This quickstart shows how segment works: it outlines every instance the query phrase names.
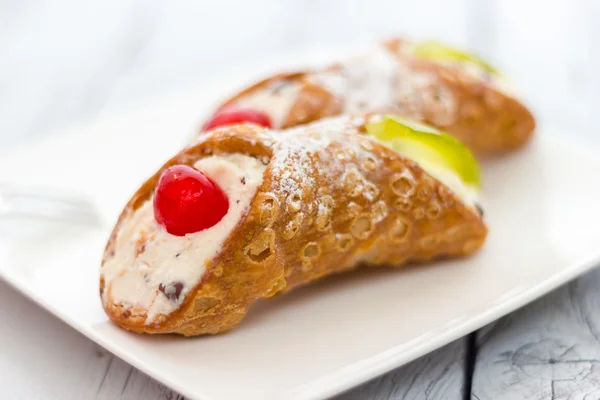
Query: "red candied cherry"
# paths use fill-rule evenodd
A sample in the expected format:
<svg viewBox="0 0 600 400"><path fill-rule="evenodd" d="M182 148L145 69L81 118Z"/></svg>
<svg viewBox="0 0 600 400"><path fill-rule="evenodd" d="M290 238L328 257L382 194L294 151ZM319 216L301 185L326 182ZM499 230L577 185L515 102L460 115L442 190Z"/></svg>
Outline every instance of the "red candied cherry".
<svg viewBox="0 0 600 400"><path fill-rule="evenodd" d="M154 195L154 212L157 222L164 227L171 234L178 236L201 231L217 224L227 212L229 207L229 202L226 196L220 188L201 172L187 165L175 165L165 170L160 177Z"/></svg>
<svg viewBox="0 0 600 400"><path fill-rule="evenodd" d="M217 127L242 123L249 122L269 128L273 127L268 115L262 112L252 109L234 108L231 106L225 106L217 111L211 120L207 122L203 128L204 131L210 130Z"/></svg>

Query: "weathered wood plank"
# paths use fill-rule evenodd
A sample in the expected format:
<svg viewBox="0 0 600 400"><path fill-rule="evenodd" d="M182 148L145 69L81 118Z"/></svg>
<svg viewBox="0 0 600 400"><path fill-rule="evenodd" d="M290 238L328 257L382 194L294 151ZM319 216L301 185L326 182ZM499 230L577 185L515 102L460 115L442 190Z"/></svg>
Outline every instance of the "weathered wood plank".
<svg viewBox="0 0 600 400"><path fill-rule="evenodd" d="M73 399L174 400L182 398L89 340L17 292L5 283L0 280L0 321L0 340L3 344L0 359L0 399L45 399L52 400Z"/></svg>
<svg viewBox="0 0 600 400"><path fill-rule="evenodd" d="M187 400L184 396L180 395L151 378L142 372L132 367L123 361L112 355L107 352L106 356L112 358L112 362L104 383L99 392L96 398L110 400L114 399L127 400Z"/></svg>
<svg viewBox="0 0 600 400"><path fill-rule="evenodd" d="M473 380L473 398L481 400L526 399L600 399L600 298L598 294L600 286L600 270L595 270L574 282L485 328L478 332L478 349Z"/></svg>
<svg viewBox="0 0 600 400"><path fill-rule="evenodd" d="M600 272L592 272L579 280L557 291L537 302L479 331L478 349L473 382L473 399L600 399L600 393L600 334L600 315L595 294L600 286ZM547 125L567 126L572 130L584 135L592 126L590 116L597 114L600 104L596 98L599 79L596 70L600 63L600 57L592 49L599 45L597 21L600 11L597 2L586 0L557 0L546 2L542 13L538 4L512 0L495 0L494 5L494 57L504 61L524 93L534 102L538 116ZM535 30L524 22L535 16ZM597 140L597 135L593 134L587 137Z"/></svg>
<svg viewBox="0 0 600 400"><path fill-rule="evenodd" d="M406 365L373 380L336 398L340 400L373 400L388 399L392 400L411 399L433 399L458 400L463 398L465 387L465 360L466 338L462 338L444 347L426 355Z"/></svg>
<svg viewBox="0 0 600 400"><path fill-rule="evenodd" d="M0 339L3 344L0 359L0 373L2 384L0 388L0 398L35 399L88 398L97 393L110 362L110 357L101 357L97 346L21 295L4 283L0 281L0 321Z"/></svg>

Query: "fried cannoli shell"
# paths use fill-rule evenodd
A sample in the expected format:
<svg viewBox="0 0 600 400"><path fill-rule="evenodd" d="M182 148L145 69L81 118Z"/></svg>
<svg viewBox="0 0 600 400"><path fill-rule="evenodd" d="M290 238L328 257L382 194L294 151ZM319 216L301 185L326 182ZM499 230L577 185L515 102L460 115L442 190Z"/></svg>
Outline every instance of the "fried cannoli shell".
<svg viewBox="0 0 600 400"><path fill-rule="evenodd" d="M383 43L380 50L388 52L397 60L396 72L389 84L394 94L388 104L381 104L381 99L374 98L361 104L348 104L362 86L350 86L337 93L323 83L322 75L339 71L343 74L344 68L353 68L339 63L325 68L278 74L263 80L247 88L224 102L220 107L246 107L245 100L261 91L279 90L286 85L298 85L292 104L277 124L276 128L286 128L315 121L322 118L348 113L388 110L401 115L427 123L454 135L479 156L487 156L517 149L528 141L535 128L535 119L527 107L505 89L494 83L493 79L484 79L476 77L455 65L447 64L432 60L426 60L413 56L406 48L411 43L401 39L393 39ZM382 74L372 66L372 74Z"/></svg>
<svg viewBox="0 0 600 400"><path fill-rule="evenodd" d="M363 134L365 117L340 117L284 131L269 131L253 125L237 125L210 132L198 143L183 150L168 162L140 188L125 207L107 245L103 263L117 255L116 237L143 202L151 199L161 172L175 164L192 165L204 156L240 153L254 157L266 163L264 179L245 214L224 242L220 253L207 263L203 277L188 294L180 308L148 324L143 310L137 314L121 304L114 303L110 295L110 286L101 279L100 286L105 311L116 324L131 331L150 333L177 333L189 336L224 332L237 326L256 300L273 296L332 274L354 269L360 266L402 266L409 262L470 255L484 243L487 231L477 207L463 203L450 189L427 173L416 163Z"/></svg>

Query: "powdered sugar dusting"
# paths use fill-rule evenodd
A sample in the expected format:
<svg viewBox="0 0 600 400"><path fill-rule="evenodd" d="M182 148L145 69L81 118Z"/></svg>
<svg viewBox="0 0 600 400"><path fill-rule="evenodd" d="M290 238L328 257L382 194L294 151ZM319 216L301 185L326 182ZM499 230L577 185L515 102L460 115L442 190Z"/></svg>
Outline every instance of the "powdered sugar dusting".
<svg viewBox="0 0 600 400"><path fill-rule="evenodd" d="M260 90L254 90L247 95L242 97L235 103L237 107L255 109L269 114L273 127L280 128L285 122L300 92L300 83L296 82L291 82L284 79L272 82L264 88Z"/></svg>
<svg viewBox="0 0 600 400"><path fill-rule="evenodd" d="M450 125L456 121L458 114L458 104L452 92L438 81L434 73L425 71L419 71L404 63L399 63L398 70L398 78L396 82L396 104L402 114L419 120L428 119L438 126L446 126Z"/></svg>
<svg viewBox="0 0 600 400"><path fill-rule="evenodd" d="M315 188L315 172L312 171L314 158L327 165L327 168L322 168L317 172L321 177L325 177L332 189L341 188L349 193L351 197L362 197L370 203L377 201L380 189L366 178L367 172L360 160L372 159L373 142L377 140L367 135L360 134L357 128L366 122L380 119L382 115L376 114L369 117L343 116L328 118L306 125L282 131L272 131L274 139L278 141L276 155L271 162L275 175L281 177L280 183L273 190L284 197L295 193L300 197L304 187L314 188L322 194L322 188ZM473 205L477 198L477 193L466 189L464 182L450 170L440 174L440 167L424 161L417 162L422 168L448 186L461 198L466 205ZM324 212L318 202L318 212ZM331 152L331 146L336 146L336 150ZM327 174L332 177L327 180ZM317 196L319 201L322 196Z"/></svg>
<svg viewBox="0 0 600 400"><path fill-rule="evenodd" d="M321 120L307 125L280 131L272 131L274 138L281 143L276 144L277 150L271 162L274 176L279 176L279 184L273 187L274 194L289 201L290 197L295 194L300 198L305 188L310 188L316 191L317 219L324 217L335 205L331 203L331 197L322 195L328 190L336 190L335 187L344 187L344 179L334 179L335 176L345 176L348 159L358 168L359 160L371 153L360 145L360 141L347 139L353 133L362 139L369 140L366 136L359 136L357 127L364 123L364 118L358 117L341 116ZM321 165L326 164L328 168L320 168L318 174L327 181L330 187L324 188L316 186L314 166L314 160L318 160ZM370 201L374 200L377 190L372 190L364 195ZM375 186L363 178L358 186L362 187L366 185L371 188ZM330 150L331 146L336 146L340 148L337 153Z"/></svg>
<svg viewBox="0 0 600 400"><path fill-rule="evenodd" d="M378 46L368 53L350 58L341 63L341 68L316 72L311 76L312 80L318 83L340 98L344 100L344 112L350 113L386 107L394 103L394 82L396 78L398 60L395 56L381 46Z"/></svg>
<svg viewBox="0 0 600 400"><path fill-rule="evenodd" d="M457 121L458 105L452 91L445 87L435 73L416 69L410 62L412 55L403 46L400 50L401 57L382 46L377 46L368 53L345 60L335 67L314 72L307 78L325 88L344 102L343 113L351 113L396 108L404 115L418 119L427 119L439 126L447 126Z"/></svg>

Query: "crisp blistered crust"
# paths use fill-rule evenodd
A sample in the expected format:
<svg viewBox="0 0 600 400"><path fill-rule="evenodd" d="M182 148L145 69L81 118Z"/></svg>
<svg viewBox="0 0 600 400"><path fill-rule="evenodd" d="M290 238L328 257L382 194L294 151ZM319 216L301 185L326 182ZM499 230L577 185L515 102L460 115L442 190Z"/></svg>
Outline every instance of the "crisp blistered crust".
<svg viewBox="0 0 600 400"><path fill-rule="evenodd" d="M117 233L140 205L151 197L159 176L164 169L175 164L193 165L198 159L211 155L242 153L260 159L267 165L263 182L251 203L249 210L226 240L222 250L208 265L202 280L190 292L181 307L171 314L160 316L155 323L145 325L145 311L128 309L112 302L109 287L101 280L101 293L107 290L104 308L110 318L121 327L138 332L195 335L228 331L240 322L254 301L284 292L327 275L352 269L362 265L383 265L400 266L410 261L424 261L436 258L468 255L483 245L487 232L477 208L465 205L448 188L422 170L418 165L361 133L364 125L364 117L341 117L283 131L268 131L252 125L239 125L210 132L198 143L181 151L144 184L127 204L109 240L103 261L115 256L115 240Z"/></svg>
<svg viewBox="0 0 600 400"><path fill-rule="evenodd" d="M490 81L477 78L453 66L430 60L423 60L412 56L410 51L404 49L411 44L398 38L384 42L384 48L397 58L398 64L394 85L395 99L386 110L431 124L456 136L478 155L483 156L500 153L518 148L528 141L535 128L535 121L529 110L514 97L505 93ZM281 127L285 128L311 122L319 119L344 113L344 100L316 82L315 76L324 71L335 71L341 69L340 64L336 64L324 69L275 75L251 86L225 102L223 106L234 104L241 99L261 90L281 84L300 84L296 99ZM364 109L363 112L383 110Z"/></svg>
<svg viewBox="0 0 600 400"><path fill-rule="evenodd" d="M515 98L506 94L490 82L472 77L459 69L433 61L409 57L401 49L409 43L399 39L386 41L385 46L400 58L410 70L421 73L425 73L435 78L436 85L429 85L421 90L415 103L406 98L400 100L398 106L408 117L417 117L452 134L480 156L516 149L528 141L535 128L535 121L529 110ZM447 99L453 99L456 108L451 115L440 106ZM432 99L438 101L423 101L426 99Z"/></svg>

